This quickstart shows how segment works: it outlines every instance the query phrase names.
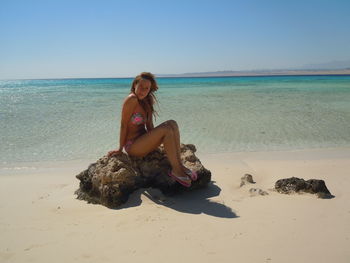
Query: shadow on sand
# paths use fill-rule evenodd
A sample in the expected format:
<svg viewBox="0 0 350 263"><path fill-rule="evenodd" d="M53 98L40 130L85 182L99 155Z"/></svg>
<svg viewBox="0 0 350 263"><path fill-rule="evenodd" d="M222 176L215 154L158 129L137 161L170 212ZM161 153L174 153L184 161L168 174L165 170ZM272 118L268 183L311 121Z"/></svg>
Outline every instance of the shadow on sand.
<svg viewBox="0 0 350 263"><path fill-rule="evenodd" d="M129 200L124 204L120 206L117 210L124 209L141 205L142 201L141 197L142 195L147 197L151 200L156 203L184 213L197 214L203 213L209 215L222 218L237 218L238 216L233 212L231 208L217 202L211 201L208 199L220 195L221 189L212 181L207 188L195 190L190 192L186 192L173 196L169 197L165 197L161 194L159 190L150 188L146 189L142 189L138 190L131 194Z"/></svg>

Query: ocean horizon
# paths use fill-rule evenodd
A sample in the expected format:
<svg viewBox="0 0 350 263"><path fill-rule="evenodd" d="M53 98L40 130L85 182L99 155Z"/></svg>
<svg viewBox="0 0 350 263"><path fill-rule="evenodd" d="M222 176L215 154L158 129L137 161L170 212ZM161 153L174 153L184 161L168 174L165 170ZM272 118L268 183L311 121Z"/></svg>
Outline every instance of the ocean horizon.
<svg viewBox="0 0 350 263"><path fill-rule="evenodd" d="M155 126L168 119L175 119L179 125L182 143L191 143L196 145L198 153L220 153L231 152L289 150L337 147L350 147L350 75L316 75L314 76L284 76L204 77L158 78L159 89L156 94L159 102L156 108L159 115L155 121ZM0 165L5 166L15 163L97 159L118 146L120 115L123 99L129 94L132 78L79 78L74 79L6 80L0 80L0 121L1 127L0 154Z"/></svg>

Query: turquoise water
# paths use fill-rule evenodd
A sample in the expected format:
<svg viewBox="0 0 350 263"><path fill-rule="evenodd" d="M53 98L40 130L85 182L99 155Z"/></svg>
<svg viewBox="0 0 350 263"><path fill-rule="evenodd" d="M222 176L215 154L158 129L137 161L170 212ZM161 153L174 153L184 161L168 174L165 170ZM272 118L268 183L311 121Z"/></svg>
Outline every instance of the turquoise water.
<svg viewBox="0 0 350 263"><path fill-rule="evenodd" d="M308 148L343 147L350 146L350 76L277 76L269 77L182 78L159 78L158 105L159 116L154 124L170 119L176 120L179 124L182 143L194 143L200 153L304 149ZM120 114L123 99L129 92L132 79L62 79L60 80L18 80L0 81L0 165L19 162L54 161L97 159L110 150L118 146Z"/></svg>

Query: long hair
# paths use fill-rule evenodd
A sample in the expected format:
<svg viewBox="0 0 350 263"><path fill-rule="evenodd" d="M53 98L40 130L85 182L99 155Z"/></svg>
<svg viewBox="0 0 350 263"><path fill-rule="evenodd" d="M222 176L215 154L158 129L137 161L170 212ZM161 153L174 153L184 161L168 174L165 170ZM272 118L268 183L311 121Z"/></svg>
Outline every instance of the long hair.
<svg viewBox="0 0 350 263"><path fill-rule="evenodd" d="M154 108L154 104L158 101L154 93L158 90L158 86L155 77L152 73L148 72L142 72L142 73L136 76L132 83L131 89L131 93L135 94L135 89L137 84L143 79L148 80L151 82L151 86L150 90L148 94L143 100L139 100L140 105L145 109L147 116L147 120L149 116L153 116L156 117L157 113Z"/></svg>

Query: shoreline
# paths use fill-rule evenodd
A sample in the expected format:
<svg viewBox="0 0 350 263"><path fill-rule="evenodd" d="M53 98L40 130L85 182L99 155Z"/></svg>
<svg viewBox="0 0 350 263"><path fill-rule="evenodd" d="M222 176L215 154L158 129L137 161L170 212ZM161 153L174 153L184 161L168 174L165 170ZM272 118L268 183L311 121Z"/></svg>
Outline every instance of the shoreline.
<svg viewBox="0 0 350 263"><path fill-rule="evenodd" d="M282 71L284 70L278 71L263 71L259 72L249 71L234 71L225 73L221 72L195 73L171 74L162 74L156 78L206 78L239 77L290 77L295 76L293 77L303 76L307 77L308 76L350 76L350 68L345 70L290 70Z"/></svg>
<svg viewBox="0 0 350 263"><path fill-rule="evenodd" d="M171 74L155 74L157 78L201 78L240 77L272 77L295 76L350 76L350 69L342 69L340 70L273 70L241 71L228 71L206 72L185 73ZM128 77L66 77L40 78L6 79L0 79L0 81L33 80L78 80L91 79L89 80L98 79L134 79L133 75Z"/></svg>
<svg viewBox="0 0 350 263"><path fill-rule="evenodd" d="M332 156L335 158L350 158L348 154L350 151L350 147L330 147L326 148L312 148L300 149L280 150L258 151L247 151L227 152L211 153L195 152L196 156L201 160L213 160L221 158L241 158L250 157L248 158L273 159L277 160L279 159L288 157L292 159L300 159L305 158L309 159L316 158L328 158ZM96 159L61 160L57 161L45 161L39 162L35 161L31 162L22 162L4 163L0 164L0 176L24 174L48 174L58 172L66 172L72 170L87 169L88 165L97 161L100 157Z"/></svg>
<svg viewBox="0 0 350 263"><path fill-rule="evenodd" d="M114 262L118 260L125 262L151 262L165 260L171 263L181 260L199 262L230 262L234 259L239 262L309 262L312 254L313 261L345 263L350 257L350 206L348 201L350 197L350 148L331 148L333 149L274 152L246 152L210 155L197 155L205 167L212 172L212 181L207 188L171 197L162 197L161 193L155 189L140 189L131 194L128 201L118 209L109 209L101 205L93 205L77 199L74 193L78 188L79 182L74 176L89 165L85 162L71 162L69 166L52 167L47 166L27 174L22 171L6 176L0 176L0 230L2 234L0 240L0 262L80 262L93 261ZM308 179L322 179L335 197L331 199L320 199L310 194L283 195L271 190L276 180L293 176ZM252 174L256 184L240 187L240 178L246 173ZM251 196L248 191L252 187L267 191L270 195L262 196Z"/></svg>

